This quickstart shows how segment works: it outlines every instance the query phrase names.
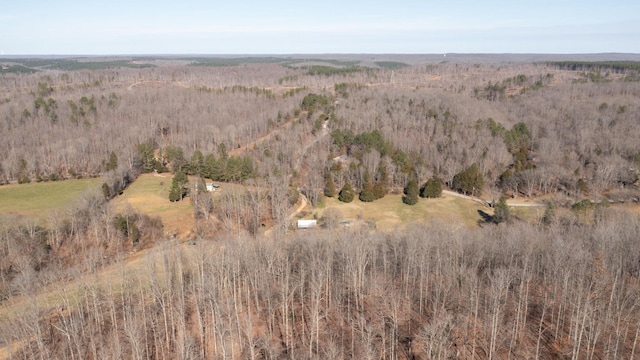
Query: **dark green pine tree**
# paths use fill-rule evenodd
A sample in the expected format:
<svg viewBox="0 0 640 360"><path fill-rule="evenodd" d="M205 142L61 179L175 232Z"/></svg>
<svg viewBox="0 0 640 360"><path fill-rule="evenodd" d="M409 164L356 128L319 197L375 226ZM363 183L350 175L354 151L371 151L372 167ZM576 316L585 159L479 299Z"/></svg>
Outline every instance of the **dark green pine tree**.
<svg viewBox="0 0 640 360"><path fill-rule="evenodd" d="M150 143L146 142L147 143L142 143L137 145L137 149L139 157L139 163L137 167L139 168L141 172L145 173L149 173L153 171L156 164L154 153L154 147Z"/></svg>
<svg viewBox="0 0 640 360"><path fill-rule="evenodd" d="M352 188L350 184L349 183L345 183L345 184L342 188L339 194L338 200L342 202L348 203L353 201L354 197L354 193Z"/></svg>
<svg viewBox="0 0 640 360"><path fill-rule="evenodd" d="M177 201L181 201L188 193L188 189L187 185L188 183L188 179L185 173L179 170L174 176L171 187L169 195L169 200L173 202Z"/></svg>
<svg viewBox="0 0 640 360"><path fill-rule="evenodd" d="M377 199L376 198L374 190L374 186L371 182L367 182L364 187L361 191L359 195L359 200L363 202L372 202Z"/></svg>
<svg viewBox="0 0 640 360"><path fill-rule="evenodd" d="M455 175L452 182L452 186L454 190L461 192L466 195L472 195L477 196L482 193L482 189L484 185L483 175L479 170L475 163L468 168L462 171Z"/></svg>
<svg viewBox="0 0 640 360"><path fill-rule="evenodd" d="M204 157L201 151L199 150L195 150L191 157L188 168L189 173L192 175L201 175L204 170Z"/></svg>
<svg viewBox="0 0 640 360"><path fill-rule="evenodd" d="M373 185L369 171L367 169L364 174L364 176L363 181L364 185L360 192L358 197L360 201L367 202L371 202L375 200L375 197L373 191Z"/></svg>
<svg viewBox="0 0 640 360"><path fill-rule="evenodd" d="M417 181L413 176L409 181L407 185L404 190L404 194L405 194L402 199L403 203L407 204L408 205L415 205L418 201L419 189Z"/></svg>
<svg viewBox="0 0 640 360"><path fill-rule="evenodd" d="M204 161L202 173L200 175L205 178L212 179L213 170L216 165L217 160L213 154L209 154L205 157Z"/></svg>
<svg viewBox="0 0 640 360"><path fill-rule="evenodd" d="M249 156L244 156L241 160L240 168L241 176L241 180L246 180L246 179L255 177L255 173L254 164L252 160Z"/></svg>
<svg viewBox="0 0 640 360"><path fill-rule="evenodd" d="M442 183L440 179L434 178L430 178L424 185L421 189L420 193L420 197L425 198L437 198L441 196L442 192Z"/></svg>
<svg viewBox="0 0 640 360"><path fill-rule="evenodd" d="M492 221L497 224L504 222L510 222L510 213L509 208L507 204L505 196L501 196L498 202L495 206Z"/></svg>
<svg viewBox="0 0 640 360"><path fill-rule="evenodd" d="M326 172L324 177L325 179L324 195L327 197L334 197L336 194L336 187L332 176L330 172Z"/></svg>
<svg viewBox="0 0 640 360"><path fill-rule="evenodd" d="M214 181L225 181L226 177L227 158L221 158L216 160L212 160L209 165L209 178Z"/></svg>
<svg viewBox="0 0 640 360"><path fill-rule="evenodd" d="M381 161L377 171L375 184L373 186L373 193L376 200L384 197L388 192L389 182L389 178L387 169L385 164Z"/></svg>

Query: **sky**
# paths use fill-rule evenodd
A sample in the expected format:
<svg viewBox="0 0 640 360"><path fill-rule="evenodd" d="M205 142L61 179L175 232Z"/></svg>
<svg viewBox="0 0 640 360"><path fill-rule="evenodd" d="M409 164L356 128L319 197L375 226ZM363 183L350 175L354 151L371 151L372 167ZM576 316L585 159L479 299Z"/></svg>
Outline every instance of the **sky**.
<svg viewBox="0 0 640 360"><path fill-rule="evenodd" d="M640 0L581 1L567 0L548 1L492 0L383 0L342 0L306 1L280 0L263 1L251 0L222 1L216 0L120 0L100 1L82 0L0 0L0 55L120 55L143 54L291 54L390 53L425 54L456 53L640 53Z"/></svg>

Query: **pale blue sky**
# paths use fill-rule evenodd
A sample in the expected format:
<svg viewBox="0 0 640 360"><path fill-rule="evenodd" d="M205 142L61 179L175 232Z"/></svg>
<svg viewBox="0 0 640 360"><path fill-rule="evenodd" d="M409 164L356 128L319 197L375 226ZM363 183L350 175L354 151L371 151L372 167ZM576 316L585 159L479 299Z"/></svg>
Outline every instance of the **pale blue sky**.
<svg viewBox="0 0 640 360"><path fill-rule="evenodd" d="M586 53L613 52L640 53L640 0L598 1L585 0L533 1L466 0L450 1L375 0L363 1L336 0L310 1L274 0L270 1L138 0L119 0L94 2L89 0L0 0L0 54L11 55L59 54L63 55L136 54L278 54L333 53Z"/></svg>

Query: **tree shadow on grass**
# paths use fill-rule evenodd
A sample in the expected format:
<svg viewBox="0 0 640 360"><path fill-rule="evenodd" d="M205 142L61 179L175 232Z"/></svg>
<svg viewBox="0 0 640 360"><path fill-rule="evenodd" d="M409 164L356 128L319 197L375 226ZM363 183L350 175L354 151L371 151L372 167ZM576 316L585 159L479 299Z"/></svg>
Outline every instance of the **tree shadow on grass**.
<svg viewBox="0 0 640 360"><path fill-rule="evenodd" d="M482 219L478 220L478 225L481 226L485 224L488 224L493 223L494 217L491 215L479 209L477 211L481 218Z"/></svg>

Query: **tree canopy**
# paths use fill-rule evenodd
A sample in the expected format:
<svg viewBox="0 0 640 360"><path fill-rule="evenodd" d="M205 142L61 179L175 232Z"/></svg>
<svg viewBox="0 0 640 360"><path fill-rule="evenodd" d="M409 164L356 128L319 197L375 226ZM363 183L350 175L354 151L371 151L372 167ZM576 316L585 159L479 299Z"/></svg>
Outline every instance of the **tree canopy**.
<svg viewBox="0 0 640 360"><path fill-rule="evenodd" d="M431 178L426 182L420 190L420 197L425 198L437 198L441 196L442 192L442 181L437 178Z"/></svg>
<svg viewBox="0 0 640 360"><path fill-rule="evenodd" d="M188 179L186 174L181 171L177 171L173 178L171 187L169 195L169 200L173 202L177 201L181 201L187 195L188 191Z"/></svg>
<svg viewBox="0 0 640 360"><path fill-rule="evenodd" d="M453 189L466 195L472 195L476 196L482 194L482 190L484 185L484 181L482 173L479 171L478 167L475 163L470 166L462 171L458 173L453 177L452 186Z"/></svg>
<svg viewBox="0 0 640 360"><path fill-rule="evenodd" d="M404 194L405 194L402 199L403 203L407 204L408 205L415 205L418 201L419 189L418 184L416 179L412 177L409 181L407 185L404 190Z"/></svg>
<svg viewBox="0 0 640 360"><path fill-rule="evenodd" d="M338 200L342 202L348 203L353 201L354 197L354 192L350 184L349 183L345 183L341 190L340 189Z"/></svg>

